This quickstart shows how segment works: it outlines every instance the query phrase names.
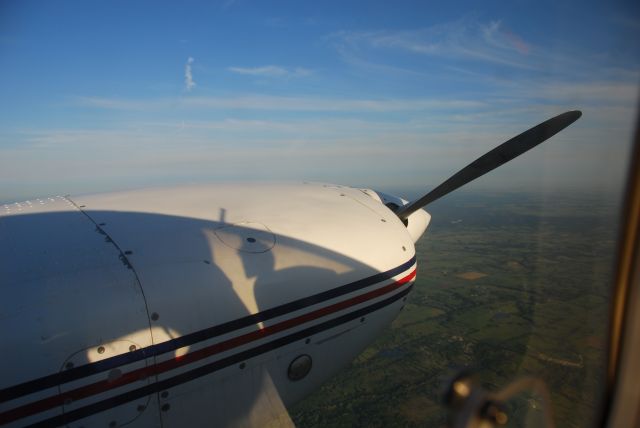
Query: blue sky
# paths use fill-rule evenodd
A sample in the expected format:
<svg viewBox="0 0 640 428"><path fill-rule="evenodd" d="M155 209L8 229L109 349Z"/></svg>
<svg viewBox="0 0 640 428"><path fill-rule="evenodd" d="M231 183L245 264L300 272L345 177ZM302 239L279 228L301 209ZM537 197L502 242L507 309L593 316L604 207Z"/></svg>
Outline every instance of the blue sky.
<svg viewBox="0 0 640 428"><path fill-rule="evenodd" d="M581 108L585 116L554 140L471 185L479 189L573 189L603 191L620 188L637 101L640 78L640 5L635 2L522 1L448 2L403 1L385 2L270 2L228 0L216 2L171 2L24 1L0 3L0 200L15 200L50 194L81 193L177 183L241 180L313 180L379 188L432 187L495 145L559 112Z"/></svg>

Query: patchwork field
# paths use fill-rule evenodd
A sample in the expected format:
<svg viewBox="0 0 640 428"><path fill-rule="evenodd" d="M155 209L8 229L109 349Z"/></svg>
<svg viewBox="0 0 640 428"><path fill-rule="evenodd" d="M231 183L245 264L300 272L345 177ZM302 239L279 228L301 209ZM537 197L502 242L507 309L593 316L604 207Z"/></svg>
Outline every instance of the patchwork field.
<svg viewBox="0 0 640 428"><path fill-rule="evenodd" d="M441 404L443 384L462 368L471 369L485 388L496 391L521 376L531 375L543 380L551 391L553 416L559 427L585 427L592 421L601 389L606 339L607 308L615 243L616 205L596 195L569 195L481 194L453 194L431 206L432 224L417 246L419 272L415 287L404 310L389 329L338 376L290 411L298 427L336 427L443 426L448 412ZM538 426L542 420L542 399L534 394L523 394L508 402L511 426Z"/></svg>

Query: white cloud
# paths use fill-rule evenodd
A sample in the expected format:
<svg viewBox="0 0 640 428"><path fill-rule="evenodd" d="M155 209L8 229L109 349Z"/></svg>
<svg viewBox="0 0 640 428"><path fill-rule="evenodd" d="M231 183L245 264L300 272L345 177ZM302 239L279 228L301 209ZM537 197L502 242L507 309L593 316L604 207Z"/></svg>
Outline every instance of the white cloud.
<svg viewBox="0 0 640 428"><path fill-rule="evenodd" d="M185 88L187 91L191 91L196 85L195 81L193 80L192 69L192 65L194 61L194 57L189 57L186 64L185 65Z"/></svg>
<svg viewBox="0 0 640 428"><path fill-rule="evenodd" d="M342 31L331 34L328 39L336 44L336 49L348 63L365 62L364 58L374 51L391 50L417 55L436 56L450 59L480 62L527 70L534 70L540 66L535 57L536 50L527 42L504 26L500 20L482 23L467 19L436 25L430 27L406 31Z"/></svg>
<svg viewBox="0 0 640 428"><path fill-rule="evenodd" d="M151 110L176 108L260 110L271 111L366 112L420 111L428 110L441 111L445 109L466 109L483 107L487 104L479 101L460 99L421 98L411 99L370 99L348 98L292 97L261 95L249 95L233 97L199 97L154 99L150 100L94 97L75 97L75 102L81 106L117 110Z"/></svg>
<svg viewBox="0 0 640 428"><path fill-rule="evenodd" d="M339 56L349 65L369 73L384 72L399 80L407 76L432 82L443 77L449 85L453 80L478 87L477 93L486 92L488 104L500 98L524 98L569 103L575 101L578 107L585 102L592 104L636 105L637 99L637 83L640 75L637 70L637 60L633 66L627 61L614 63L610 56L586 50L584 46L560 45L556 43L535 44L509 29L505 22L497 20L481 22L468 18L411 30L343 31L332 33L325 39L332 44Z"/></svg>
<svg viewBox="0 0 640 428"><path fill-rule="evenodd" d="M591 81L589 82L562 82L542 83L534 86L525 94L532 98L537 97L550 100L565 101L575 101L581 103L586 103L599 105L620 106L626 106L633 110L638 98L638 87L635 81Z"/></svg>
<svg viewBox="0 0 640 428"><path fill-rule="evenodd" d="M133 123L118 130L74 129L24 130L20 146L3 150L0 159L0 182L19 181L39 185L55 175L59 188L63 184L77 187L63 190L75 192L96 190L92 187L81 188L88 176L108 187L135 181L136 177L145 183L162 182L166 177L218 179L310 179L348 184L358 180L373 186L377 180L435 184L486 151L535 123L531 118L542 120L548 117L540 106L526 121L515 124L478 121L456 125L457 117L445 114L439 117L424 116L427 120L389 121L336 118L274 121L262 120L228 119L208 122L182 122L178 120L159 123ZM499 185L507 180L510 186L520 183L534 187L538 182L540 164L544 165L549 176L544 179L567 184L604 185L618 176L593 174L603 156L611 156L617 165L625 155L623 144L601 144L600 141L624 141L620 131L589 128L588 121L601 112L596 109L585 112L585 118L536 151L480 181L480 185ZM9 198L10 185L0 189ZM388 169L388 165L403 165L400 169ZM503 115L511 114L506 107Z"/></svg>
<svg viewBox="0 0 640 428"><path fill-rule="evenodd" d="M72 102L77 105L84 107L112 110L153 110L161 108L169 108L172 102L168 99L155 99L157 100L139 99L111 98L80 96L78 97L74 97Z"/></svg>
<svg viewBox="0 0 640 428"><path fill-rule="evenodd" d="M229 67L228 70L234 73L245 75L265 77L284 78L309 76L312 72L311 70L300 67L289 69L280 66L270 65L258 67Z"/></svg>

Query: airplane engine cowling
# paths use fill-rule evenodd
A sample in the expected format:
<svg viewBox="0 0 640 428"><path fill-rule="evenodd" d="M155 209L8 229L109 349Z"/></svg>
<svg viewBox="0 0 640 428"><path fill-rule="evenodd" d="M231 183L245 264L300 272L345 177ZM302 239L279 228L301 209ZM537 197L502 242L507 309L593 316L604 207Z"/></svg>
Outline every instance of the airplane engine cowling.
<svg viewBox="0 0 640 428"><path fill-rule="evenodd" d="M423 209L419 209L413 213L406 219L406 223L405 225L414 243L423 235L430 223L431 215ZM368 191L364 193L370 194L375 193L379 201L394 211L396 209L409 203L410 202L400 197L377 191Z"/></svg>
<svg viewBox="0 0 640 428"><path fill-rule="evenodd" d="M426 226L410 217L408 229L374 192L336 185L305 183L288 185L197 185L56 198L6 205L0 216L0 296L0 350L4 357L0 372L0 425L21 426L28 424L80 427L133 424L137 426L266 426L270 421L286 419L286 408L307 395L356 357L400 312L417 276L414 241ZM298 371L299 361L307 361L307 368Z"/></svg>

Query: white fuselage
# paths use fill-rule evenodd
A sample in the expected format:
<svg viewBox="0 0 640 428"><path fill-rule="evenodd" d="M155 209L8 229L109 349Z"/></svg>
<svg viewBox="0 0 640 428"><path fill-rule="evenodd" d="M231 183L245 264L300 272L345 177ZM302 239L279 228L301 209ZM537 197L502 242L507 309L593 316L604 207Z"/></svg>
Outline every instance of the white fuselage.
<svg viewBox="0 0 640 428"><path fill-rule="evenodd" d="M363 350L397 315L413 282L416 267L414 243L429 224L429 215L421 209L410 216L407 228L373 191L339 186L306 183L297 185L259 185L189 186L74 197L55 197L4 206L0 215L0 424L17 425L118 426L131 423L142 426L261 426L271 421L287 421L285 408L318 387ZM308 372L298 379L291 375L291 363L302 355L311 364Z"/></svg>

